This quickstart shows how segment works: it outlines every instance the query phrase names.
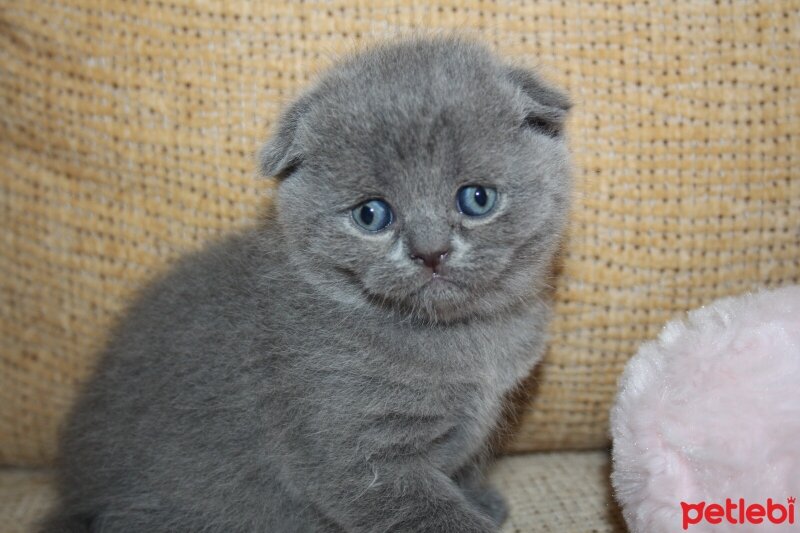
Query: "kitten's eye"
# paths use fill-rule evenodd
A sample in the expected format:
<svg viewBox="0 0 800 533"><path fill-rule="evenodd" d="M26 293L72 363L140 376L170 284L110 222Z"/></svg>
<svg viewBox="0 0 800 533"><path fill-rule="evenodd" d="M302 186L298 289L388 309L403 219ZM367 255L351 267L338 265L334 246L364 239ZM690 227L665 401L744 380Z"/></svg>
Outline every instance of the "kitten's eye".
<svg viewBox="0 0 800 533"><path fill-rule="evenodd" d="M497 196L497 192L494 188L475 185L471 185L460 188L457 194L457 202L459 210L465 215L473 217L479 217L488 214L493 208L496 202Z"/></svg>
<svg viewBox="0 0 800 533"><path fill-rule="evenodd" d="M367 231L374 232L380 231L390 225L393 219L393 215L390 207L385 201L378 199L371 199L355 207L352 211L352 216L357 225Z"/></svg>

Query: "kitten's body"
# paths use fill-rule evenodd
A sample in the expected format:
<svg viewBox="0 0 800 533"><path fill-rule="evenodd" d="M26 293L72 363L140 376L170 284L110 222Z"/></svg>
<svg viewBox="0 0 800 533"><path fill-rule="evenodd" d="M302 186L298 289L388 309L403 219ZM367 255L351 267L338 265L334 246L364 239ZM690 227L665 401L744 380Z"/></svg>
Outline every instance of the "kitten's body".
<svg viewBox="0 0 800 533"><path fill-rule="evenodd" d="M491 216L537 220L497 232L480 235L491 221L460 221L447 200L453 186L440 186L446 161L465 158L437 147L459 137L458 117L450 114L436 126L437 97L424 98L433 126L411 121L424 116L404 103L409 132L427 129L423 150L412 161L398 152L420 140L374 139L376 145L358 155L353 149L367 140L351 122L341 123L339 137L330 138L336 126L314 118L313 104L301 101L290 109L264 157L266 173L284 174L303 161L280 185L276 212L257 228L186 259L142 295L114 336L97 372L78 405L62 444L62 508L49 523L50 531L87 530L120 532L231 531L440 531L465 533L493 531L506 512L497 494L481 485L480 472L488 438L501 412L504 395L525 376L541 354L548 307L542 301L545 273L563 224L569 186L562 141L546 132L528 133L537 150L558 151L543 167L558 174L528 193L510 178L497 189L517 192ZM361 235L333 210L326 215L324 203L365 190L372 196L379 187L399 214L389 233ZM457 41L439 40L402 44L422 56L398 62L414 69L429 56L447 66L472 57L488 70L493 64L483 49ZM406 249L440 237L449 244L450 258L438 277L406 257ZM343 114L336 104L336 77L319 84L314 99ZM539 214L507 213L517 196L537 199ZM314 125L330 156L309 135L299 143L303 114ZM406 176L426 168L422 189ZM442 201L447 205L417 213L413 206ZM414 232L417 216L425 223L422 231ZM374 175L385 175L395 165L388 183ZM341 182L357 174L353 186ZM370 160L373 177L364 179ZM381 153L394 143L393 155ZM470 149L468 138L457 144ZM532 156L513 152L509 158Z"/></svg>

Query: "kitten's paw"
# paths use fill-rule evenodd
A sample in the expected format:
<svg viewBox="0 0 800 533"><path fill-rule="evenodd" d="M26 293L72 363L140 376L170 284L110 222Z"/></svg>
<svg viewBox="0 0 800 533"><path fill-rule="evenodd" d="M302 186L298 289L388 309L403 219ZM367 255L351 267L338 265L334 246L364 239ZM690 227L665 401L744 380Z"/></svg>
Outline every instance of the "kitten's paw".
<svg viewBox="0 0 800 533"><path fill-rule="evenodd" d="M476 507L471 506L467 509L464 509L460 512L450 512L445 509L426 513L409 520L405 520L387 529L393 533L417 533L421 532L440 533L497 533L497 525L484 513Z"/></svg>
<svg viewBox="0 0 800 533"><path fill-rule="evenodd" d="M482 512L490 517L494 523L499 526L505 521L508 516L508 508L505 499L499 491L489 486L484 486L473 490L468 493L468 497Z"/></svg>
<svg viewBox="0 0 800 533"><path fill-rule="evenodd" d="M497 533L496 525L484 515L477 516L467 517L463 519L454 519L453 517L435 518L423 527L419 528L415 527L408 530L416 533L421 531L441 533Z"/></svg>

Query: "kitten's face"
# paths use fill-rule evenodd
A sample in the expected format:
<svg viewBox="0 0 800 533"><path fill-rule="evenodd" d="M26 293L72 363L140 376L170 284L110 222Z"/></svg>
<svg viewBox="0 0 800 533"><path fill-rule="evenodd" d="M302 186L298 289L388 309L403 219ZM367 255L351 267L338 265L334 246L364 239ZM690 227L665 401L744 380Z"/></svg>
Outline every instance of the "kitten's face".
<svg viewBox="0 0 800 533"><path fill-rule="evenodd" d="M564 224L569 198L569 172L566 147L559 130L566 106L556 109L531 100L507 70L480 48L447 40L391 46L352 60L323 80L316 90L296 104L292 142L285 144L284 178L278 194L279 219L290 246L293 261L302 274L325 294L353 305L388 307L428 320L449 321L475 314L492 313L524 297L544 275ZM562 98L553 92L543 98Z"/></svg>

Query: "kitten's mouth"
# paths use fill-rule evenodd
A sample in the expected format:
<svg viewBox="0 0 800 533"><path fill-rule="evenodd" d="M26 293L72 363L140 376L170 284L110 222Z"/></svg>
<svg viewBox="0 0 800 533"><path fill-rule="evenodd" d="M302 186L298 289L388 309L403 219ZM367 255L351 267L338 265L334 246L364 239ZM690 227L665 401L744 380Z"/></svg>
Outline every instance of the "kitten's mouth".
<svg viewBox="0 0 800 533"><path fill-rule="evenodd" d="M424 286L433 285L450 284L454 285L458 287L463 287L463 284L457 281L450 277L434 272L430 277L423 285Z"/></svg>
<svg viewBox="0 0 800 533"><path fill-rule="evenodd" d="M427 274L423 280L418 279L418 283L409 287L400 294L383 293L371 290L363 284L359 276L351 270L346 268L337 268L338 272L357 290L374 303L379 302L383 304L391 303L404 307L410 304L412 308L416 308L420 303L425 301L437 307L444 305L446 307L463 301L468 285L456 279L449 275L437 272ZM417 303L413 303L416 299Z"/></svg>
<svg viewBox="0 0 800 533"><path fill-rule="evenodd" d="M415 292L417 294L427 290L446 290L449 288L465 289L466 287L463 283L450 276L434 272L426 278Z"/></svg>

